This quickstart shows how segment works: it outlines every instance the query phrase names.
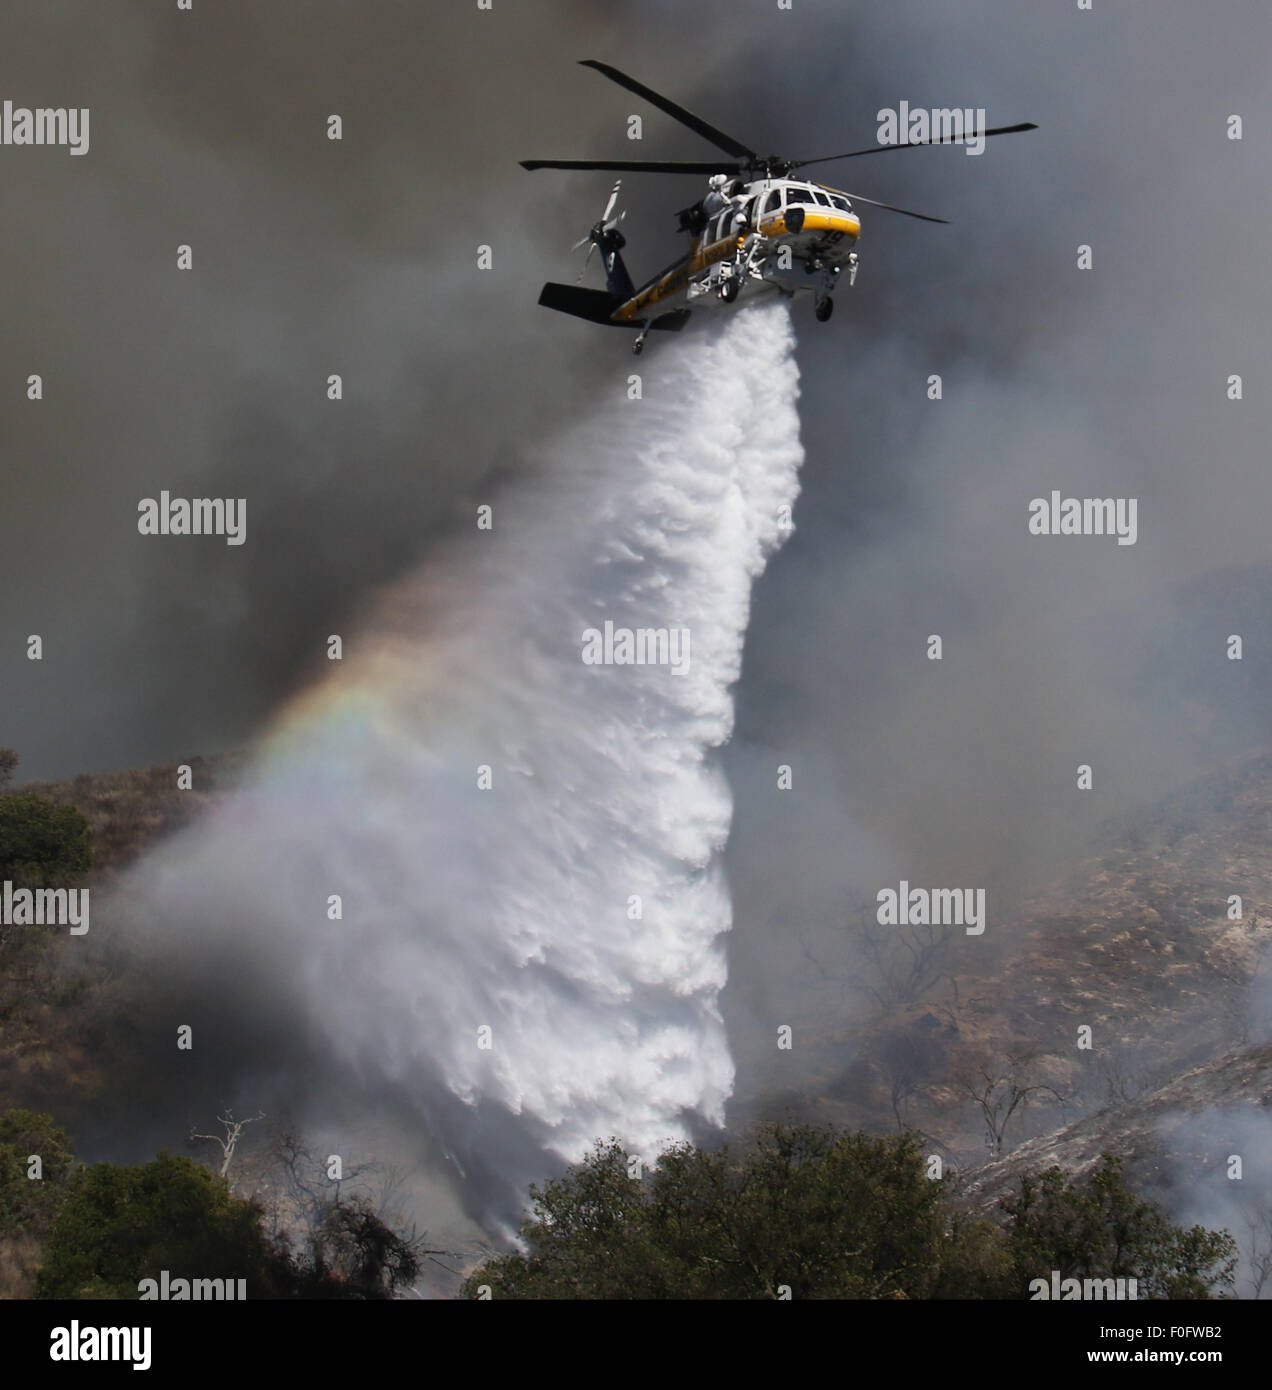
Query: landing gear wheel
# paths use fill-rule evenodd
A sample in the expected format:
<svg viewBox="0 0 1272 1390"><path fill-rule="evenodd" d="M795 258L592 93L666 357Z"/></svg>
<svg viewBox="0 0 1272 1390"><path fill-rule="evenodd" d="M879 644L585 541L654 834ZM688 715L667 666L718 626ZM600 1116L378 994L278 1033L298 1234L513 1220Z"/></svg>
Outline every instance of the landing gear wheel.
<svg viewBox="0 0 1272 1390"><path fill-rule="evenodd" d="M834 302L832 298L828 297L817 302L815 306L815 315L817 320L824 323L830 319L832 315L834 307Z"/></svg>
<svg viewBox="0 0 1272 1390"><path fill-rule="evenodd" d="M632 350L633 354L639 356L643 352L644 344L643 338L639 338L632 344Z"/></svg>
<svg viewBox="0 0 1272 1390"><path fill-rule="evenodd" d="M719 293L721 299L726 303L732 303L737 299L741 288L739 281L735 276L723 281Z"/></svg>

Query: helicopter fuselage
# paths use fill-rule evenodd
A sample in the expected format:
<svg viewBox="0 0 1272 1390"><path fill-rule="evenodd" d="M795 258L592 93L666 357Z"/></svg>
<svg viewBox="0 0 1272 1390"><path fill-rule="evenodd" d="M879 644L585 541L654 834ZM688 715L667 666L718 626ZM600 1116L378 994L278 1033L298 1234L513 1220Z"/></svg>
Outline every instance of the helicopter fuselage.
<svg viewBox="0 0 1272 1390"><path fill-rule="evenodd" d="M694 308L720 306L774 291L812 293L824 302L836 285L840 270L846 266L855 274L855 247L862 225L847 196L826 186L792 179L764 179L745 184L731 198L712 193L701 206L706 219L689 252L641 286L611 313L610 322L638 326L676 307Z"/></svg>

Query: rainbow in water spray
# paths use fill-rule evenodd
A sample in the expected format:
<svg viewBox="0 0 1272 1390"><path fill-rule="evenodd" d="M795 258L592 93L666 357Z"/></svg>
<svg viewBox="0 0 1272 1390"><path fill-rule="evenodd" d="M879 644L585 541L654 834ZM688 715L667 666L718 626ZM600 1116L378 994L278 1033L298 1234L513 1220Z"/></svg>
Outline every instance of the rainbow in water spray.
<svg viewBox="0 0 1272 1390"><path fill-rule="evenodd" d="M273 972L279 992L370 1092L381 1085L410 1100L489 1212L513 1212L549 1157L576 1161L596 1139L613 1135L648 1160L699 1123L720 1124L735 1075L718 1005L732 907L720 862L733 804L713 752L729 738L753 581L789 532L801 458L792 327L782 301L745 307L708 331L667 344L646 370L642 398L596 414L550 446L551 468L497 500L494 527L385 593L335 672L282 713L249 786L143 867L144 890L159 904L168 886L186 896L201 876L220 901L217 930L237 938L251 969ZM587 659L588 632L687 633L678 663L664 662L653 638L642 662ZM327 919L331 896L340 897L340 920Z"/></svg>

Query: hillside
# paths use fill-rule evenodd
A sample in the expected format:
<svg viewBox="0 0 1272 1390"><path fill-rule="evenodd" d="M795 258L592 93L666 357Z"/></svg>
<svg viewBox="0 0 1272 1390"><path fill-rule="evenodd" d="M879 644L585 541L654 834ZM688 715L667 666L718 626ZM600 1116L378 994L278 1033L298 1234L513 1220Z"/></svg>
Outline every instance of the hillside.
<svg viewBox="0 0 1272 1390"><path fill-rule="evenodd" d="M247 763L247 754L237 753L211 757L191 757L184 762L191 770L192 786L187 790L178 789L178 762L111 773L85 774L62 781L28 781L6 789L42 796L56 803L74 805L86 818L92 831L97 878L104 885L159 838L197 819L210 802L235 786Z"/></svg>
<svg viewBox="0 0 1272 1390"><path fill-rule="evenodd" d="M145 988L144 972L101 927L78 940L38 928L12 932L0 948L0 1108L21 1107L55 1111L64 1121L82 1102L101 1093L108 1083L110 1067L129 1055L134 992ZM93 889L108 891L121 872L159 839L196 820L214 799L233 787L246 762L243 754L188 760L194 780L191 790L178 790L178 764L77 777L57 782L31 781L7 788L76 807L87 818L92 834L95 866L89 880Z"/></svg>
<svg viewBox="0 0 1272 1390"><path fill-rule="evenodd" d="M1261 752L1238 759L1166 800L1102 828L1098 844L1044 887L1012 901L1007 928L994 948L940 956L903 999L856 994L851 1012L842 1007L849 988L870 978L871 963L846 948L841 958L810 962L798 1086L737 1039L739 1078L730 1124L741 1128L766 1115L785 1114L878 1131L913 1126L944 1156L969 1204L989 1208L1025 1170L1051 1165L1083 1172L1107 1149L1127 1155L1131 1180L1186 1214L1232 1150L1232 1126L1261 1123L1272 1097L1272 1053L1253 1021L1250 990L1272 934L1272 756ZM145 965L104 930L71 945L65 936L33 932L4 946L0 978L0 1105L49 1109L75 1128L76 1116L102 1114L121 1085L144 1085L144 1050L135 1034L138 993L150 987ZM244 757L193 759L194 790L177 791L175 765L21 787L82 810L92 828L97 858L94 882L106 890L124 869L162 837L188 825L239 782ZM1272 1181L1252 1168L1249 1195L1272 1194ZM1228 897L1244 899L1241 919L1229 917ZM1079 1046L1079 1028L1091 1029L1091 1047ZM1223 1192L1210 1194L1224 1218Z"/></svg>
<svg viewBox="0 0 1272 1390"><path fill-rule="evenodd" d="M1208 1132L1250 1149L1238 1136L1242 1131L1259 1134L1257 1150L1246 1154L1246 1164L1256 1163L1272 1134L1272 1044L1239 1049L1191 1070L1126 1105L1101 1111L1061 1130L1026 1141L1004 1158L971 1171L959 1184L959 1191L970 1206L990 1212L999 1198L1017 1188L1020 1177L1055 1165L1076 1176L1091 1171L1105 1151L1125 1159L1128 1179L1140 1192L1175 1206L1180 1190L1203 1182L1220 1191L1228 1181L1225 1154L1203 1141Z"/></svg>
<svg viewBox="0 0 1272 1390"><path fill-rule="evenodd" d="M757 1115L788 1112L848 1126L919 1128L958 1168L979 1166L986 1158L986 1115L974 1092L992 1108L1006 1109L1012 1087L1028 1091L1000 1134L1005 1149L1136 1097L1248 1044L1255 1035L1250 989L1272 936L1272 759L1260 751L1235 760L1165 800L1101 828L1097 844L1040 889L1013 897L997 917L1004 925L990 949L961 950L957 936L905 990L880 990L880 972L847 929L836 947L810 952L808 1006L800 1020L802 1085L792 1089L769 1052L741 1052L735 1110ZM1229 918L1228 899L1234 893L1243 898L1241 920ZM1080 1046L1080 1027L1090 1028L1089 1047Z"/></svg>

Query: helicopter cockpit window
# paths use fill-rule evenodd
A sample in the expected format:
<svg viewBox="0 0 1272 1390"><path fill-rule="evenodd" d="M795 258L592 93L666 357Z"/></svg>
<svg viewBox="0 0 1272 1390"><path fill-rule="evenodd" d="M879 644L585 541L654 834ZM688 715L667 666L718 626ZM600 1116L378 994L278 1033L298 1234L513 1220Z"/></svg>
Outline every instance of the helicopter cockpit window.
<svg viewBox="0 0 1272 1390"><path fill-rule="evenodd" d="M781 206L782 198L782 194L780 190L773 190L768 195L764 203L763 212L766 214L774 212Z"/></svg>
<svg viewBox="0 0 1272 1390"><path fill-rule="evenodd" d="M786 191L786 200L788 204L801 203L809 204L814 203L814 198L809 190L795 188L791 188Z"/></svg>
<svg viewBox="0 0 1272 1390"><path fill-rule="evenodd" d="M830 194L830 199L833 206L838 209L845 211L850 211L851 207L850 202L844 196L835 194Z"/></svg>
<svg viewBox="0 0 1272 1390"><path fill-rule="evenodd" d="M719 240L728 235L734 210L730 207L720 214L716 221L711 237L713 241Z"/></svg>
<svg viewBox="0 0 1272 1390"><path fill-rule="evenodd" d="M813 190L813 199L819 204L823 206L830 206L831 204L827 195L818 190Z"/></svg>

